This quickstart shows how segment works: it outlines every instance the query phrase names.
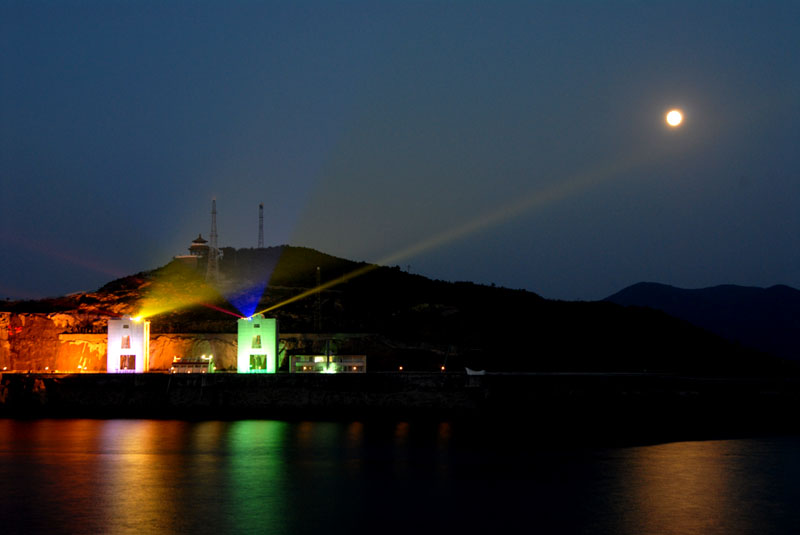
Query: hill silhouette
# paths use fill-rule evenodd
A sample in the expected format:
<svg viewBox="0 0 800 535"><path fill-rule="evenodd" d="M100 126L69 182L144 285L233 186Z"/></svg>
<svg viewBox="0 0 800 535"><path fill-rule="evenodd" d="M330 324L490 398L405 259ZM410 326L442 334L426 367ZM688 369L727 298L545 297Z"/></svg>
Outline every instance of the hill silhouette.
<svg viewBox="0 0 800 535"><path fill-rule="evenodd" d="M547 300L532 292L463 282L446 282L404 272L399 267L377 266L343 259L302 247L281 246L262 249L225 249L220 268L224 283L210 287L200 274L175 261L157 269L112 281L97 291L46 301L12 303L5 308L19 312L47 310L48 306L85 315L94 310L133 314L146 301L183 304L152 315L152 332L236 332L236 318L219 310L238 311L230 304L244 293L252 292L256 310L278 306L267 314L278 318L282 333L311 333L334 340L340 354L367 354L370 370L437 370L444 364L449 370L484 369L491 371L600 372L662 372L711 375L794 374L795 369L780 360L729 341L661 311L623 306L610 302L570 302ZM317 276L323 285L355 271L364 273L316 292ZM280 305L304 293L305 297Z"/></svg>
<svg viewBox="0 0 800 535"><path fill-rule="evenodd" d="M663 311L670 315L687 321L734 342L784 358L800 361L800 343L797 338L800 331L800 291L783 284L765 288L723 285L699 289L683 289L657 283L643 282L630 286L607 298L606 301L628 306L647 307Z"/></svg>

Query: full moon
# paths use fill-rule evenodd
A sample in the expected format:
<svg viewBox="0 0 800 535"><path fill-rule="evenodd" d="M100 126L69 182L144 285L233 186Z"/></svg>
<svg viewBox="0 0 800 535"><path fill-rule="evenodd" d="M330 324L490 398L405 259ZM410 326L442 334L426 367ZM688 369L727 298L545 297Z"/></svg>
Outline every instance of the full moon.
<svg viewBox="0 0 800 535"><path fill-rule="evenodd" d="M679 110L673 109L666 114L666 121L670 126L675 127L679 126L683 119L683 115Z"/></svg>

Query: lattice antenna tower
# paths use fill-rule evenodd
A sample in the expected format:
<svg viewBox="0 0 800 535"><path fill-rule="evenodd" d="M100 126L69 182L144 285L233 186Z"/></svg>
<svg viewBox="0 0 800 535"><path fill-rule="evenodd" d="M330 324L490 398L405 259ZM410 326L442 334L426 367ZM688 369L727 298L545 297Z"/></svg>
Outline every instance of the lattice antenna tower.
<svg viewBox="0 0 800 535"><path fill-rule="evenodd" d="M258 243L258 248L264 248L263 220L263 203L259 203L259 220Z"/></svg>
<svg viewBox="0 0 800 535"><path fill-rule="evenodd" d="M209 245L209 253L207 267L206 280L216 282L219 276L218 265L218 256L217 239L218 239L216 223L216 203L215 199L212 199L211 224L211 231Z"/></svg>
<svg viewBox="0 0 800 535"><path fill-rule="evenodd" d="M316 310L316 316L315 320L316 325L316 329L318 333L322 331L321 301L321 270L320 266L317 266L316 271L316 299L317 303Z"/></svg>

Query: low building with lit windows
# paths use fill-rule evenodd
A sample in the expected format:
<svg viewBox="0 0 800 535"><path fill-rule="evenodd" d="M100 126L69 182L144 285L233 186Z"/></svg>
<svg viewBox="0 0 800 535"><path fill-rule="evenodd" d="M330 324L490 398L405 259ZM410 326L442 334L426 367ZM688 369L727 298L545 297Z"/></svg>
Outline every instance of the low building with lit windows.
<svg viewBox="0 0 800 535"><path fill-rule="evenodd" d="M213 359L213 355L201 355L203 356L193 358L179 357L175 356L170 369L170 373L214 373L216 370Z"/></svg>
<svg viewBox="0 0 800 535"><path fill-rule="evenodd" d="M366 355L292 355L290 358L290 365L289 369L290 373L366 373Z"/></svg>

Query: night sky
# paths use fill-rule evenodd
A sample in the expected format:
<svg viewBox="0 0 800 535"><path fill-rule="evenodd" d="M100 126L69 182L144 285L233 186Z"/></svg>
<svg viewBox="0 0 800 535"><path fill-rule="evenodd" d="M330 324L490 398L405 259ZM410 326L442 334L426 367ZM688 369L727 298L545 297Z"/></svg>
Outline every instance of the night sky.
<svg viewBox="0 0 800 535"><path fill-rule="evenodd" d="M600 299L641 280L692 288L727 284L800 286L800 2L443 2L345 2L7 1L0 3L0 298L41 297L95 289L114 278L163 265L186 250L197 233L209 234L211 198L217 198L219 246L256 247L259 203L265 203L265 244L307 246L341 257L393 265L436 279L472 281L526 289L557 299ZM663 116L672 107L684 110L685 122L677 129L667 127Z"/></svg>

